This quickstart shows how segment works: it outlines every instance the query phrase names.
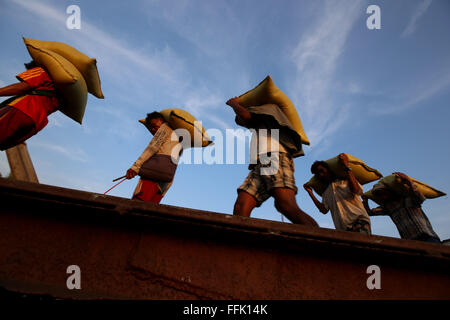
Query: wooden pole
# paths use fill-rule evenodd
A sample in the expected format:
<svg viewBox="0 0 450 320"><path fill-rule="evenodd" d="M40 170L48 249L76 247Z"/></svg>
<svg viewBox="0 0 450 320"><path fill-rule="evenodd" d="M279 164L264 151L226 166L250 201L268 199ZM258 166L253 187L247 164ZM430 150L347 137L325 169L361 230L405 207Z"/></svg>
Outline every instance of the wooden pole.
<svg viewBox="0 0 450 320"><path fill-rule="evenodd" d="M11 178L17 180L39 183L38 178L36 173L30 156L27 148L26 143L22 143L14 147L7 149L6 152L11 172Z"/></svg>

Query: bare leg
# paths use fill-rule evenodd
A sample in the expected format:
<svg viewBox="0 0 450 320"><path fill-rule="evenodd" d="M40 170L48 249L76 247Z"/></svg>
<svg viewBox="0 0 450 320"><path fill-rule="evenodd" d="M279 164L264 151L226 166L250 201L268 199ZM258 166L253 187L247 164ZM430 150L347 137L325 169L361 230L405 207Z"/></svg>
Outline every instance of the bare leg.
<svg viewBox="0 0 450 320"><path fill-rule="evenodd" d="M319 227L319 226L315 220L299 208L296 201L295 194L294 190L287 188L273 188L273 195L275 199L275 206L278 211L288 218L291 222L310 226Z"/></svg>
<svg viewBox="0 0 450 320"><path fill-rule="evenodd" d="M242 216L249 217L252 211L256 205L256 200L253 196L248 193L244 191L239 191L237 200L236 201L234 207L233 215L237 215Z"/></svg>

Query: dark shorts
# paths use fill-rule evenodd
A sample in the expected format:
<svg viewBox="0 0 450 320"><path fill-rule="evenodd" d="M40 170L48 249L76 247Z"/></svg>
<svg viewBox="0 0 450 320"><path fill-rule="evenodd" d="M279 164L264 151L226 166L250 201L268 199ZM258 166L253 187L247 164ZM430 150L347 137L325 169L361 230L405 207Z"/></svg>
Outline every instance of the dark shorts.
<svg viewBox="0 0 450 320"><path fill-rule="evenodd" d="M30 117L21 111L13 107L7 105L5 106L0 106L0 150L4 151L9 148L13 147L23 142L37 133L34 122Z"/></svg>
<svg viewBox="0 0 450 320"><path fill-rule="evenodd" d="M347 228L346 231L362 233L364 234L371 235L371 230L370 223L364 220L358 219L360 220L356 220L352 225L352 226Z"/></svg>
<svg viewBox="0 0 450 320"><path fill-rule="evenodd" d="M256 206L258 207L271 196L274 188L288 188L293 189L297 194L297 188L295 184L294 171L294 165L292 157L286 153L279 153L278 163L270 163L266 165L259 163L254 166L241 186L236 190L239 192L244 191L253 196L256 200ZM274 173L270 169L279 169L273 174L266 174L269 173Z"/></svg>
<svg viewBox="0 0 450 320"><path fill-rule="evenodd" d="M441 240L438 238L425 234L411 240L414 240L428 242L433 243L437 243L441 244Z"/></svg>

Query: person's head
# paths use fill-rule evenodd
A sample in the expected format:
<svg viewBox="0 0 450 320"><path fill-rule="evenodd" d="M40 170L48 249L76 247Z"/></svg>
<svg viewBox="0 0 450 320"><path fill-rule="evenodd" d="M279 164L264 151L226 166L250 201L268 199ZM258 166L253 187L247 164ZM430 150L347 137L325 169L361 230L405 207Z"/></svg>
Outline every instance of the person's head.
<svg viewBox="0 0 450 320"><path fill-rule="evenodd" d="M315 161L311 167L311 172L321 181L326 183L330 183L333 179L333 175L328 165L325 161Z"/></svg>
<svg viewBox="0 0 450 320"><path fill-rule="evenodd" d="M33 68L38 67L37 63L33 60L28 63L24 63L25 68L28 70Z"/></svg>
<svg viewBox="0 0 450 320"><path fill-rule="evenodd" d="M165 121L164 118L161 113L154 111L156 112L148 113L145 121L147 126L152 134L154 135Z"/></svg>
<svg viewBox="0 0 450 320"><path fill-rule="evenodd" d="M393 192L383 184L381 183L377 183L373 186L372 190L372 194L376 199L377 200L383 204L396 200L397 197L395 193Z"/></svg>

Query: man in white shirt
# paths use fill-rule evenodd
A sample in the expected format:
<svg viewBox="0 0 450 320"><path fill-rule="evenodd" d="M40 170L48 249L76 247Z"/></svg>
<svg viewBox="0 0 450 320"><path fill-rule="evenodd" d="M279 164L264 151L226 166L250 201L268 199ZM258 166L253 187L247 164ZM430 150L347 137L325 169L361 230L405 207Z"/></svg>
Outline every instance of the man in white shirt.
<svg viewBox="0 0 450 320"><path fill-rule="evenodd" d="M319 180L328 185L322 196L322 202L316 199L311 187L305 184L304 187L319 210L325 215L330 210L336 230L340 230L356 232L371 235L370 219L365 209L360 196L364 192L361 184L357 181L350 168L346 154L340 153L339 159L347 174L345 179L338 179L329 168L326 162L322 161L317 161L311 166L311 171Z"/></svg>
<svg viewBox="0 0 450 320"><path fill-rule="evenodd" d="M141 168L146 161L156 155L162 155L169 159L176 165L178 164L178 158L181 151L181 146L172 129L159 112L152 112L146 116L146 126L154 136L144 151L127 172L126 175L129 180L140 173ZM157 181L141 178L133 194L132 199L156 203L159 203L172 184L173 181L168 182L162 181Z"/></svg>

